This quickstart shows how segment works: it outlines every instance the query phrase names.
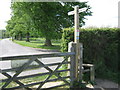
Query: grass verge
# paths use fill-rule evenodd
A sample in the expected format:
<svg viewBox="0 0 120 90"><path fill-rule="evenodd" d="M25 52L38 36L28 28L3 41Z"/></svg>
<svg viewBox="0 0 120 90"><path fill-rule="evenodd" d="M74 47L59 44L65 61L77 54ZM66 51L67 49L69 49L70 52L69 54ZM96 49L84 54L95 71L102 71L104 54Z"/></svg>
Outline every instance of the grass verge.
<svg viewBox="0 0 120 90"><path fill-rule="evenodd" d="M52 45L54 46L44 46L45 39L43 38L34 39L32 38L30 42L23 41L15 40L14 41L14 42L23 46L25 46L35 48L47 49L51 49L51 50L55 49L56 50L60 50L60 40L52 40Z"/></svg>
<svg viewBox="0 0 120 90"><path fill-rule="evenodd" d="M20 82L24 83L25 85L38 82L45 81L47 77L50 75L36 76L36 77L26 78L26 79L21 79L21 80L19 80ZM12 87L20 86L17 83L14 82L12 82L7 86L7 88L12 88ZM53 82L53 85L52 82L52 81L50 86L52 85L52 86L54 86L54 83L56 87L56 84L55 83L61 82L61 80L58 80ZM59 74L61 77L67 76L65 72L61 72L61 73L59 73ZM50 81L51 79L57 79L58 77L57 77L54 74L49 78ZM36 86L38 87L39 85L33 85L33 86L30 86L30 88L36 88ZM1 88L5 83L0 83ZM69 87L68 86L65 86L63 88ZM65 70L63 68L59 68L63 70ZM45 85L45 87L50 87ZM62 88L61 86L60 88ZM59 83L62 84L62 83ZM67 72L68 73L68 72ZM43 86L44 87L44 86ZM54 89L53 90L54 90Z"/></svg>

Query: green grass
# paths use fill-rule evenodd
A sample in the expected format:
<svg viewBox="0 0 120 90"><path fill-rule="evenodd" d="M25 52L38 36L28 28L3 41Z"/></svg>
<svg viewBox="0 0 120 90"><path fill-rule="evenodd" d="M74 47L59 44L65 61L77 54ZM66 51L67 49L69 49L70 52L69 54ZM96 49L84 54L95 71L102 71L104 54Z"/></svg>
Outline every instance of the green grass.
<svg viewBox="0 0 120 90"><path fill-rule="evenodd" d="M14 42L23 46L31 47L36 48L47 49L51 49L54 50L52 49L60 50L60 40L52 40L52 45L54 46L44 46L45 39L43 38L36 38L38 39L34 38L32 38L31 37L30 42L22 41L14 40Z"/></svg>
<svg viewBox="0 0 120 90"><path fill-rule="evenodd" d="M38 76L30 78L28 78L20 80L19 81L25 84L28 84L37 82L44 81L48 76L49 75L46 75L42 76ZM12 82L7 86L7 88L16 87L14 86L19 86L17 83L13 82ZM50 79L54 79L57 78L57 77L53 75ZM1 87L6 83L0 83L0 87ZM31 87L32 87L32 86L31 85Z"/></svg>
<svg viewBox="0 0 120 90"><path fill-rule="evenodd" d="M48 75L38 76L29 78L18 80L21 82L25 84L25 85L38 82L43 81L47 80L45 79L50 75L46 74ZM13 82L12 82L7 86L7 88L16 87L14 86L19 86L17 83ZM60 76L65 77L63 76L67 76L67 72L65 73L66 72L62 72L58 74L60 74ZM53 74L50 78L49 80L53 79L57 79L59 77L57 77ZM62 88L68 88L68 86L63 86L65 87L60 87L57 89ZM5 83L0 83L1 88ZM62 67L58 70L64 70L64 67ZM58 81L54 81L54 82L58 82L62 80L56 80ZM32 88L34 88L34 86L29 86ZM51 89L54 90L56 89ZM36 85L35 84L35 86L36 86Z"/></svg>

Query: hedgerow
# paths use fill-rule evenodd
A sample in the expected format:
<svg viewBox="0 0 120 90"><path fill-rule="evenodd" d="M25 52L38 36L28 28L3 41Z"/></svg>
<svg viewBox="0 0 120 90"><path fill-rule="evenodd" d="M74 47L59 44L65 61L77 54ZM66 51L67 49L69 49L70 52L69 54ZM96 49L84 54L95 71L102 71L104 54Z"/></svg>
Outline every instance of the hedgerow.
<svg viewBox="0 0 120 90"><path fill-rule="evenodd" d="M117 28L88 28L86 29L80 29L80 42L83 43L84 49L83 62L86 63L90 63L95 65L96 75L96 77L107 77L111 78L112 76L112 78L117 77L117 75L116 73L120 72L120 70L118 68L118 50L119 52L118 47L119 37L118 33L120 33L120 30ZM74 40L74 29L72 28L65 28L63 31L61 45L61 51L63 52L67 52L68 47L68 43ZM107 74L112 74L110 75Z"/></svg>

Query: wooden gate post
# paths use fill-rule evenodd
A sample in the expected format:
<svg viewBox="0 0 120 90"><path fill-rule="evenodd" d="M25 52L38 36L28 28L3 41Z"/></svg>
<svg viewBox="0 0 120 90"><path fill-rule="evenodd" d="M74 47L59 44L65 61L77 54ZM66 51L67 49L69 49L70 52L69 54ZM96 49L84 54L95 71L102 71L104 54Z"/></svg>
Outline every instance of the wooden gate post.
<svg viewBox="0 0 120 90"><path fill-rule="evenodd" d="M74 81L78 81L78 60L76 59L76 55L71 55L70 58L70 87L74 87L73 86ZM68 52L75 52L76 54L76 43L74 42L70 42L68 45Z"/></svg>
<svg viewBox="0 0 120 90"><path fill-rule="evenodd" d="M83 69L83 65L82 67L83 61L83 44L81 42L79 45L80 54L79 65L79 80L82 81Z"/></svg>
<svg viewBox="0 0 120 90"><path fill-rule="evenodd" d="M90 70L90 78L91 82L94 82L95 80L95 74L93 73L95 73L94 69L94 65L91 65Z"/></svg>

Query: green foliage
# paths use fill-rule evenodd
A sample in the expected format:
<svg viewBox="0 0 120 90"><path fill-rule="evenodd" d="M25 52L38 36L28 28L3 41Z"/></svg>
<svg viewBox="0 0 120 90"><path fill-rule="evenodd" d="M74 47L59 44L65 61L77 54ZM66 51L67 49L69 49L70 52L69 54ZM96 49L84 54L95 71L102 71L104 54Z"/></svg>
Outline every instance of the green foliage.
<svg viewBox="0 0 120 90"><path fill-rule="evenodd" d="M69 3L65 2L63 7L59 2L42 2L38 3L25 3L25 7L26 6L30 7L30 10L29 15L31 15L31 17L34 23L35 28L40 31L41 35L42 36L46 38L52 39L57 38L59 38L61 35L61 28L66 27L74 26L73 25L73 16L69 16L67 15L68 11L72 10L72 6L79 5L81 9L82 8L86 7L88 9L85 12L81 13L81 20L80 24L81 26L84 22L83 19L84 21L84 16L91 15L91 13L89 9L90 9L90 6L86 5L88 4L84 2L80 3L72 3L74 2ZM30 5L30 6L27 5L31 4Z"/></svg>
<svg viewBox="0 0 120 90"><path fill-rule="evenodd" d="M22 40L23 37L27 37L27 35L29 39L29 35L30 36L38 37L38 32L34 29L33 25L33 21L32 21L30 16L26 13L24 13L24 11L23 13L24 8L22 8L22 4L21 3L17 4L19 3L12 3L11 6L12 12L12 16L10 20L6 22L8 23L7 24L6 29L8 34L12 37L13 37L18 40L18 39L21 40ZM20 10L19 6L20 7L23 9L23 10Z"/></svg>
<svg viewBox="0 0 120 90"><path fill-rule="evenodd" d="M71 27L73 26L73 22L74 22L73 16L68 16L68 14L67 13L72 10L73 10L72 6L79 5L80 8L82 8L86 7L87 9L87 10L81 13L80 16L80 26L82 26L85 22L84 23L85 16L87 16L91 15L90 6L86 4L88 3L86 2L62 2L64 3L64 7L60 2L27 2L15 2L11 4L12 12L13 15L10 21L11 23L5 28L7 28L7 32L8 30L12 36L20 36L17 34L22 33L19 35L24 36L23 34L31 33L30 34L31 36L38 37L40 35L42 37L46 38L46 42L48 39L49 43L51 39L61 38L61 32L62 28Z"/></svg>
<svg viewBox="0 0 120 90"><path fill-rule="evenodd" d="M84 63L91 63L95 65L96 75L98 77L108 77L110 73L107 72L116 73L119 71L120 73L120 68L118 71L118 52L120 49L118 51L118 44L119 38L118 33L120 33L120 31L116 28L89 28L87 29L80 29L80 42L83 43L84 49L84 51L83 55L84 53L83 60L84 58ZM74 33L74 29L72 28L68 28L63 30L62 40L61 49L62 52L66 52L67 51L68 45L69 42L75 40L73 39Z"/></svg>

